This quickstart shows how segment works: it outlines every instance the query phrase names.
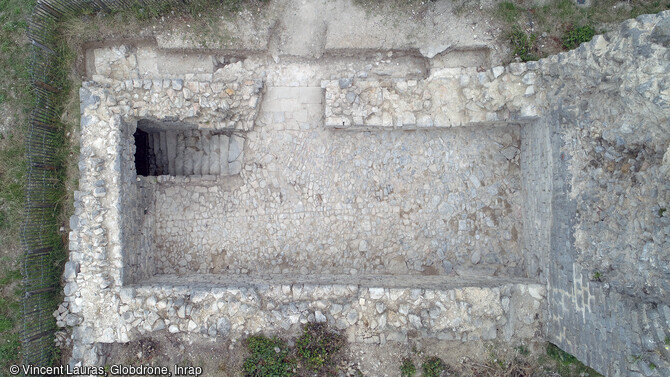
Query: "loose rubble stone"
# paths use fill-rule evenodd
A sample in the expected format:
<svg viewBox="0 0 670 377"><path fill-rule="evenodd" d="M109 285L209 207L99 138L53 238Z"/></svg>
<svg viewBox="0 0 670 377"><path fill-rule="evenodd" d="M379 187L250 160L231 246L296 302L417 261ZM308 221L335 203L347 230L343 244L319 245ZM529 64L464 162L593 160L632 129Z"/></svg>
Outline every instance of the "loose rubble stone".
<svg viewBox="0 0 670 377"><path fill-rule="evenodd" d="M351 87L353 80L354 79L348 78L342 78L340 79L339 80L339 85L340 89L345 89Z"/></svg>
<svg viewBox="0 0 670 377"><path fill-rule="evenodd" d="M665 47L670 47L670 18L665 18L658 22L658 23L654 28L650 36L650 40L654 43L660 44Z"/></svg>
<svg viewBox="0 0 670 377"><path fill-rule="evenodd" d="M65 263L63 278L67 281L74 280L75 280L76 276L79 271L79 264L75 262L71 261L69 261Z"/></svg>

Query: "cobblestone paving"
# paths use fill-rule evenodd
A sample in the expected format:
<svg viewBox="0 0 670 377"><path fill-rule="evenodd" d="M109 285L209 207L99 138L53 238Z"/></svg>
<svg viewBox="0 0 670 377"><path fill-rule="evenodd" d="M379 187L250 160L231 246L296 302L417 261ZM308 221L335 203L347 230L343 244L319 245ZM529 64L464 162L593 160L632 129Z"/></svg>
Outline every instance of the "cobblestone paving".
<svg viewBox="0 0 670 377"><path fill-rule="evenodd" d="M189 183L174 184L168 179L157 182L155 218L156 224L157 273L239 273L434 274L520 275L524 272L518 241L521 219L519 156L519 130L517 126L406 132L402 131L346 132L323 129L322 89L306 87L275 88L269 87L256 126L247 136L244 167L240 178L224 181L191 179Z"/></svg>

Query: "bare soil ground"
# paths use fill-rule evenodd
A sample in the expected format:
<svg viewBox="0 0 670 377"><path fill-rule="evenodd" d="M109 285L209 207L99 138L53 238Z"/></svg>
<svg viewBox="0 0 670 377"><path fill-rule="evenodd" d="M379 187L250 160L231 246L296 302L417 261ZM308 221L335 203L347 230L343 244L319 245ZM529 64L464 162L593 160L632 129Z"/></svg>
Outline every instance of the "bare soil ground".
<svg viewBox="0 0 670 377"><path fill-rule="evenodd" d="M500 365L530 360L534 362L533 370L551 377L550 370L554 364L540 357L544 352L544 344L540 343L514 347L510 345L493 342L468 342L428 340L414 340L407 344L389 343L383 345L371 344L349 343L335 357L338 376L363 376L386 377L400 376L400 366L403 359L410 358L419 371L423 362L430 357L436 356L442 359L453 374L464 376L475 376L477 370L489 368L493 372ZM165 366L171 368L175 365L184 366L198 366L202 368L203 376L240 376L244 359L250 355L243 342L232 343L226 340L215 341L191 338L189 342L175 335L162 331L141 339L124 344L113 344L108 347L108 356L106 365L142 365ZM283 336L289 346L294 346L296 334ZM501 373L497 374L490 373L489 376L505 376Z"/></svg>

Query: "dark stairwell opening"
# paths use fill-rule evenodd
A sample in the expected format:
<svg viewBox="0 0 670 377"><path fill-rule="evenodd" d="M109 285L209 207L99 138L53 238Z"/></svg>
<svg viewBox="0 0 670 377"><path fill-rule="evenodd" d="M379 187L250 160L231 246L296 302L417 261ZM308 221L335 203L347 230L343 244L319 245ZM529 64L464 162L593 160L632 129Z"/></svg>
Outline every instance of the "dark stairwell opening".
<svg viewBox="0 0 670 377"><path fill-rule="evenodd" d="M135 163L137 174L143 176L148 176L154 174L150 174L150 160L151 160L149 148L149 134L146 132L138 128L134 135L134 139L136 148L135 151Z"/></svg>
<svg viewBox="0 0 670 377"><path fill-rule="evenodd" d="M138 176L159 176L163 175L180 176L234 175L240 172L242 165L244 142L244 136L235 134L230 130L212 130L192 128L186 128L182 125L178 125L173 128L155 121L139 120L134 137L136 149L135 154L135 165Z"/></svg>

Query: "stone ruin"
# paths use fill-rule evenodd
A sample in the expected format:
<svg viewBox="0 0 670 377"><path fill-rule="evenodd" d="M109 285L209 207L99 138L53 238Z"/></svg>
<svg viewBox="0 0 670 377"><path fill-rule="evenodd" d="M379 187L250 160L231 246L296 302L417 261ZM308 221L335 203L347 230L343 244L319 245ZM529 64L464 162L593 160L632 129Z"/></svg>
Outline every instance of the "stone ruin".
<svg viewBox="0 0 670 377"><path fill-rule="evenodd" d="M616 32L597 36L577 49L538 61L490 68L445 68L412 51L359 51L356 61L326 52L321 59L273 62L264 55L169 51L150 45L116 45L87 51L87 79L81 87L81 146L79 190L75 192L75 214L70 221L70 259L65 268L65 300L56 313L59 326L73 326L73 363L102 363L104 344L129 341L156 331L236 340L257 332L278 333L311 321L325 322L344 333L350 341L367 343L406 342L412 338L434 338L447 341L500 340L511 343L547 339L608 376L670 375L670 353L663 345L670 335L670 217L662 212L670 203L670 11L626 21ZM630 363L629 355L644 355Z"/></svg>

